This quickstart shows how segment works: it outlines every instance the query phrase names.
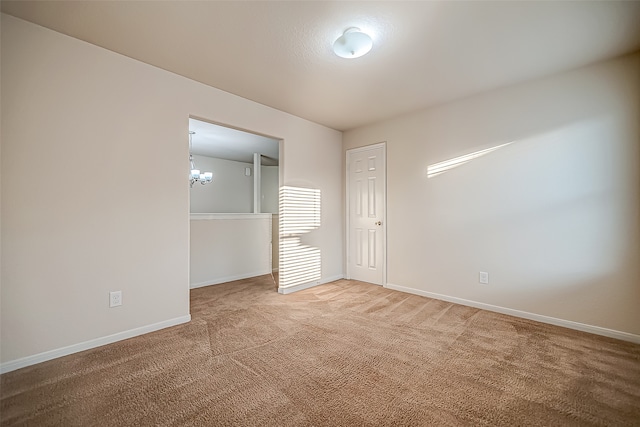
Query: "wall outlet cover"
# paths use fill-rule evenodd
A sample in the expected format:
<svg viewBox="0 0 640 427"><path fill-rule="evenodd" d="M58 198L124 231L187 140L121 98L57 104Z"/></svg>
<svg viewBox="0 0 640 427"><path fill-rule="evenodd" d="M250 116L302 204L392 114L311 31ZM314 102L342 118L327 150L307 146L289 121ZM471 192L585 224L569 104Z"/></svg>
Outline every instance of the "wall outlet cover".
<svg viewBox="0 0 640 427"><path fill-rule="evenodd" d="M122 291L114 291L109 293L110 297L110 307L122 306Z"/></svg>
<svg viewBox="0 0 640 427"><path fill-rule="evenodd" d="M483 271L479 272L479 283L484 284L488 284L489 282L489 276L488 272L481 272Z"/></svg>

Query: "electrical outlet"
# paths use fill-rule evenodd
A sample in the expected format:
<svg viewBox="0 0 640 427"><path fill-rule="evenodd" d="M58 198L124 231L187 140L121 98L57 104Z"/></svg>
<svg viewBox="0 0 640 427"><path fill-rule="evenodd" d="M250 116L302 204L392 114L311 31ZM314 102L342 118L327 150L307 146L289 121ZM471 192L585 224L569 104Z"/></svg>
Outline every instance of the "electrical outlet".
<svg viewBox="0 0 640 427"><path fill-rule="evenodd" d="M479 283L482 284L488 284L489 282L489 276L488 272L481 272L483 271L479 272Z"/></svg>
<svg viewBox="0 0 640 427"><path fill-rule="evenodd" d="M109 293L110 299L110 307L122 306L122 291L114 291Z"/></svg>

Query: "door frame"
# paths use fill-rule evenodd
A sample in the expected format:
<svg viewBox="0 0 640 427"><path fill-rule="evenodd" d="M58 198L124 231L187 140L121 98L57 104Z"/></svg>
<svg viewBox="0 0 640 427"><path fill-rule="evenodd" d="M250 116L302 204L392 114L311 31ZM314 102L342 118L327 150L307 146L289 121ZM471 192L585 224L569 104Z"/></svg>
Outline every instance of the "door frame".
<svg viewBox="0 0 640 427"><path fill-rule="evenodd" d="M383 183L383 208L382 231L383 242L382 247L383 254L382 271L383 269L381 286L385 287L387 283L387 158L386 141L382 142L346 150L345 155L345 220L346 227L345 230L345 261L346 266L345 271L345 275L346 279L351 279L350 268L350 253L351 255L350 239L350 176L349 172L350 164L349 160L350 154L375 149L382 148L382 158L384 178Z"/></svg>
<svg viewBox="0 0 640 427"><path fill-rule="evenodd" d="M189 131L189 120L191 119L217 126L235 130L249 134L256 135L278 141L278 196L281 188L284 184L284 145L285 141L282 137L278 137L234 125L224 122L213 120L200 116L188 114L186 124L186 130ZM191 282L191 209L191 192L188 187L185 187L187 192L187 202L186 206L187 218L187 254L188 264L187 285L189 290L193 289ZM271 262L271 274L276 286L279 285L279 279L272 274L280 271L280 266L279 254L280 242L279 234L278 232L277 242L272 241L270 254ZM274 248L278 249L278 263L274 270L273 261ZM280 199L278 198L278 212L271 215L277 215L279 223L280 205ZM187 138L187 146L189 146Z"/></svg>

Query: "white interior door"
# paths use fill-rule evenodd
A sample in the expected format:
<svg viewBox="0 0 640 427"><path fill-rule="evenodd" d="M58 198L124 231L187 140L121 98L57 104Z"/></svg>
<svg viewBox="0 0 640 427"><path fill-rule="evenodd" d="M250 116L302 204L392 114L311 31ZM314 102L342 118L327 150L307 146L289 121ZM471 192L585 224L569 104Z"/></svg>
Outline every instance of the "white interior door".
<svg viewBox="0 0 640 427"><path fill-rule="evenodd" d="M348 242L347 276L352 279L383 285L385 280L386 252L386 226L385 222L386 202L386 148L384 143L347 151Z"/></svg>

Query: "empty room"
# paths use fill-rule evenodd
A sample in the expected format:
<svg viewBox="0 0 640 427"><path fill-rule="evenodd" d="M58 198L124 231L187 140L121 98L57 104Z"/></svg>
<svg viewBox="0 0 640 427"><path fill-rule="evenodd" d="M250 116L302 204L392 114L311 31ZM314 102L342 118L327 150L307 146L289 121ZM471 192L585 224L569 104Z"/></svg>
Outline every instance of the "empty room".
<svg viewBox="0 0 640 427"><path fill-rule="evenodd" d="M0 426L211 426L640 425L640 1L1 1L0 50Z"/></svg>

